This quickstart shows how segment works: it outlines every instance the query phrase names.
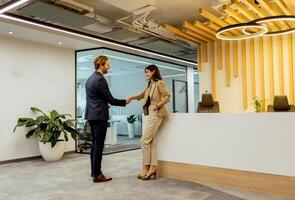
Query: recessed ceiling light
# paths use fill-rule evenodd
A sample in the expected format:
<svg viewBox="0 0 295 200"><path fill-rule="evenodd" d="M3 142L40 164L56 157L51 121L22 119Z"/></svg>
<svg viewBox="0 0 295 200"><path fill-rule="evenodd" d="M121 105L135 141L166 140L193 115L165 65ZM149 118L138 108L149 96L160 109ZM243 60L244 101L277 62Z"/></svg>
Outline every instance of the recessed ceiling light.
<svg viewBox="0 0 295 200"><path fill-rule="evenodd" d="M58 42L59 45L62 45L62 42Z"/></svg>
<svg viewBox="0 0 295 200"><path fill-rule="evenodd" d="M13 34L13 31L10 31L7 33L12 34Z"/></svg>

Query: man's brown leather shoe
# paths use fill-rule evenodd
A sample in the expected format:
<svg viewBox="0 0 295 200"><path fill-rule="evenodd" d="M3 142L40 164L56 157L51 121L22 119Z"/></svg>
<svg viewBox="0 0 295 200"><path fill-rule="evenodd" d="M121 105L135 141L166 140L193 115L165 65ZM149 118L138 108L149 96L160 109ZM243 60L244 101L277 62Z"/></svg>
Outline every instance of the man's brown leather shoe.
<svg viewBox="0 0 295 200"><path fill-rule="evenodd" d="M107 177L103 175L101 175L99 176L93 177L93 183L105 182L110 181L113 179L111 177Z"/></svg>

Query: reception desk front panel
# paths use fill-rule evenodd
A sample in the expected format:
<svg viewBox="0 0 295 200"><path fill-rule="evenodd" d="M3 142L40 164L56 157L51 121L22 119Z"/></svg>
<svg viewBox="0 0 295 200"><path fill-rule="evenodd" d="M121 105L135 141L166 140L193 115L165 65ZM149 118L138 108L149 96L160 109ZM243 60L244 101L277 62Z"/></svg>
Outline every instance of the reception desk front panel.
<svg viewBox="0 0 295 200"><path fill-rule="evenodd" d="M295 177L295 114L293 113L219 113L197 114L174 113L165 121L160 130L158 137L159 160L166 161L231 169L288 176Z"/></svg>

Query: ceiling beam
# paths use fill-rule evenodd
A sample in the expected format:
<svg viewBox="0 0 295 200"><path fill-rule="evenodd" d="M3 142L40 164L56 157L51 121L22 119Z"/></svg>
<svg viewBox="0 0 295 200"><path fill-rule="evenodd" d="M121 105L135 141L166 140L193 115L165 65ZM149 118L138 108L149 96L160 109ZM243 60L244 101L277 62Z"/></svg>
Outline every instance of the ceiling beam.
<svg viewBox="0 0 295 200"><path fill-rule="evenodd" d="M295 4L294 0L283 0L287 6L288 7L289 7L292 13L295 14Z"/></svg>
<svg viewBox="0 0 295 200"><path fill-rule="evenodd" d="M254 12L260 17L268 17L269 15L262 9L255 4L253 0L240 0L240 2L242 2L244 4ZM273 31L277 31L281 30L280 27L280 26L273 22L269 23L271 27L271 28Z"/></svg>
<svg viewBox="0 0 295 200"><path fill-rule="evenodd" d="M183 32L177 28L174 27L170 25L166 24L165 27L168 30L176 34L177 37L181 39L187 40L193 42L197 44L202 44L207 42L205 41L203 41L193 37Z"/></svg>
<svg viewBox="0 0 295 200"><path fill-rule="evenodd" d="M207 27L215 31L216 32L222 27L218 25L211 21L210 20L207 24Z"/></svg>
<svg viewBox="0 0 295 200"><path fill-rule="evenodd" d="M234 24L238 24L239 22L232 17L228 15L227 14L224 18L224 22L225 21L229 24L233 25Z"/></svg>
<svg viewBox="0 0 295 200"><path fill-rule="evenodd" d="M278 15L281 15L286 14L277 7L279 6L276 6L277 4L273 2L270 6L271 6L272 10ZM283 21L283 25L284 24L286 29L290 29L291 27L290 22L286 21Z"/></svg>
<svg viewBox="0 0 295 200"><path fill-rule="evenodd" d="M217 40L216 36L214 35L209 34L206 32L202 30L197 28L188 22L186 20L183 25L183 27L184 27L189 30L194 32L205 38L207 38L213 41Z"/></svg>
<svg viewBox="0 0 295 200"><path fill-rule="evenodd" d="M202 23L198 21L194 21L196 22L193 24L195 27L200 29L212 35L216 35L216 31L213 30L209 28L205 25Z"/></svg>
<svg viewBox="0 0 295 200"><path fill-rule="evenodd" d="M260 4L269 14L273 16L280 15L280 13L273 9L272 8L270 2L266 2L265 0L257 0ZM290 26L285 22L281 21L277 22L283 27L286 29L290 28Z"/></svg>
<svg viewBox="0 0 295 200"><path fill-rule="evenodd" d="M199 14L204 17L213 22L222 27L230 25L224 21L213 14L205 9L201 8L199 11ZM239 31L235 30L231 30L233 31L229 31L234 34L239 34Z"/></svg>
<svg viewBox="0 0 295 200"><path fill-rule="evenodd" d="M223 8L224 12L226 13L238 21L242 23L245 23L249 21L247 18L240 14L236 11L231 8L230 6L226 5L224 5Z"/></svg>
<svg viewBox="0 0 295 200"><path fill-rule="evenodd" d="M235 19L232 17L228 15L227 14L224 18L224 22L225 20L228 24L232 25L240 23ZM237 30L240 32L238 33L243 35L244 34L241 30Z"/></svg>
<svg viewBox="0 0 295 200"><path fill-rule="evenodd" d="M184 32L189 35L200 40L203 40L210 43L214 41L208 38L206 38L202 36L201 36L195 32L190 30L185 30Z"/></svg>
<svg viewBox="0 0 295 200"><path fill-rule="evenodd" d="M241 4L236 0L232 0L231 3L236 6L240 13L242 13L246 18L247 16L248 20L253 20L257 19L257 17L243 5Z"/></svg>
<svg viewBox="0 0 295 200"><path fill-rule="evenodd" d="M286 3L281 0L274 0L274 3L282 10L284 14L288 15L292 15L291 11L288 9Z"/></svg>

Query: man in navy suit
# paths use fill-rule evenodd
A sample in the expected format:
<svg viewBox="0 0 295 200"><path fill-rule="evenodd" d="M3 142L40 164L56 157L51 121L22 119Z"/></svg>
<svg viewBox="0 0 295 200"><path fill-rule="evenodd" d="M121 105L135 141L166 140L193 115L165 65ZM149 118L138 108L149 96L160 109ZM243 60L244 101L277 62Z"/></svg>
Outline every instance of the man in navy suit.
<svg viewBox="0 0 295 200"><path fill-rule="evenodd" d="M91 175L93 178L93 182L104 182L112 180L112 178L104 176L101 170L101 166L102 156L108 123L109 115L109 105L120 106L125 106L131 102L131 99L127 98L126 100L117 99L113 97L109 89L108 84L103 75L107 73L110 68L108 57L104 56L99 56L95 59L94 64L95 72L89 77L85 85L86 89L86 101L85 118L89 123L91 128L92 140L92 145L90 157L91 165Z"/></svg>

